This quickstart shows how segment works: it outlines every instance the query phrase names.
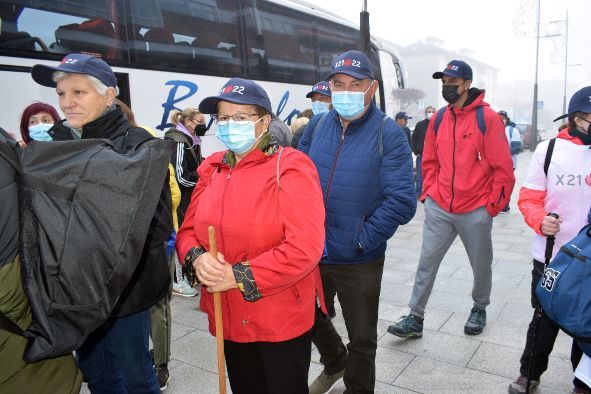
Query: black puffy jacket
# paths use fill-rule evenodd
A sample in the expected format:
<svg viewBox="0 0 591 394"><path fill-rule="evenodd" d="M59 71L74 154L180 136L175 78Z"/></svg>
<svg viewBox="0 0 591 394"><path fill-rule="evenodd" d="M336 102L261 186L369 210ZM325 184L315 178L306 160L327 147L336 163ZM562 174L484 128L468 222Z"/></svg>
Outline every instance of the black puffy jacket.
<svg viewBox="0 0 591 394"><path fill-rule="evenodd" d="M168 179L164 183L158 204L152 220L148 234L138 266L113 312L113 316L126 316L146 309L162 298L168 289L170 281L169 265L165 253L165 244L173 230L171 211L171 198ZM145 129L131 126L118 106L99 118L83 126L81 139L99 138L111 140L118 151L124 153L134 148L149 139L153 138ZM56 123L49 132L54 141L73 140L75 136L70 128L64 125L64 120Z"/></svg>

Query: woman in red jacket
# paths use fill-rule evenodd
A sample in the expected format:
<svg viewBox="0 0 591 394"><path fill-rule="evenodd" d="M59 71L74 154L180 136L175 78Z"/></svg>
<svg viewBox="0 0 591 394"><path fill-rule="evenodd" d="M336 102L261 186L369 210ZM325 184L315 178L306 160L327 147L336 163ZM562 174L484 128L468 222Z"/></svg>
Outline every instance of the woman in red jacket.
<svg viewBox="0 0 591 394"><path fill-rule="evenodd" d="M307 383L311 352L311 336L317 296L323 299L318 265L324 245L324 210L321 190L316 169L307 156L291 148L279 148L268 132L272 104L263 88L252 81L234 78L226 83L217 96L208 97L200 103L199 111L215 115L218 130L216 135L229 149L212 155L198 168L199 178L183 224L177 236L177 253L184 258L184 268L188 278L207 287L201 297L201 309L208 313L210 333L215 336L215 327L212 292L221 292L227 368L232 391L236 393L308 393ZM209 254L208 228L211 224L216 228L218 256Z"/></svg>

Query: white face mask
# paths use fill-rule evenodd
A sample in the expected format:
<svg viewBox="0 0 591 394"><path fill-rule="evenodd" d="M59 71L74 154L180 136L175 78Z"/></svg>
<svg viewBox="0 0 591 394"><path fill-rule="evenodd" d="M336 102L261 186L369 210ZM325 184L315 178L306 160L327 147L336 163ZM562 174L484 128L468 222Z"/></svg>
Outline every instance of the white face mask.
<svg viewBox="0 0 591 394"><path fill-rule="evenodd" d="M426 115L426 119L429 120L432 118L433 114L433 112L428 112Z"/></svg>

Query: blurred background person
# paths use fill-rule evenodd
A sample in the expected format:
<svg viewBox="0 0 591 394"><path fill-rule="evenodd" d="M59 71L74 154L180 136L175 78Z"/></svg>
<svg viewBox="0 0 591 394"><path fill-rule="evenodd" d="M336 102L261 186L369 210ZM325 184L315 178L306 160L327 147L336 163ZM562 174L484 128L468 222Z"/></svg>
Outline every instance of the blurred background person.
<svg viewBox="0 0 591 394"><path fill-rule="evenodd" d="M411 145L411 132L409 128L407 127L408 121L408 120L413 118L409 116L407 112L401 111L402 112L398 112L395 116L395 120L397 124L401 126L407 138L409 145L410 147Z"/></svg>
<svg viewBox="0 0 591 394"><path fill-rule="evenodd" d="M509 117L506 111L500 110L498 113L501 117L505 126L505 132L509 147L512 159L513 165L513 171L515 171L517 164L517 156L521 150L521 135L515 124ZM507 205L500 213L506 213L510 212L510 204Z"/></svg>
<svg viewBox="0 0 591 394"><path fill-rule="evenodd" d="M49 104L39 102L35 102L25 108L21 116L20 125L20 132L22 140L27 145L31 140L46 141L51 141L52 139L48 132L55 123L61 120L55 108Z"/></svg>
<svg viewBox="0 0 591 394"><path fill-rule="evenodd" d="M197 108L188 107L182 111L173 110L170 115L170 120L173 125L164 135L164 139L175 141L178 147L173 150L171 162L175 169L174 173L181 192L181 200L176 212L178 225L182 224L191 199L191 195L194 189L198 179L197 169L203 160L201 152L201 137L205 135L207 128L205 122L205 117ZM182 274L182 269L177 259L175 264L176 270L173 286L173 295L192 297L198 295L198 290L193 288Z"/></svg>
<svg viewBox="0 0 591 394"><path fill-rule="evenodd" d="M411 136L411 148L416 157L416 193L418 199L422 194L422 172L421 174L422 155L427 128L432 117L436 110L433 106L428 106L425 110L425 118L416 124Z"/></svg>

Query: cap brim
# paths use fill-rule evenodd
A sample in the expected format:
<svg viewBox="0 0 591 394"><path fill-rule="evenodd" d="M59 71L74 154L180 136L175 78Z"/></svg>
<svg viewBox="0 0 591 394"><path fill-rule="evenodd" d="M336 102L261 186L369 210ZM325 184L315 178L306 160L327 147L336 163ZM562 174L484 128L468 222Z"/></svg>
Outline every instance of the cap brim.
<svg viewBox="0 0 591 394"><path fill-rule="evenodd" d="M364 74L347 71L339 71L337 72L333 72L327 75L325 79L325 80L329 80L335 75L339 74L343 74L348 75L356 79L362 80L363 79L374 79L374 77L373 76L369 76Z"/></svg>
<svg viewBox="0 0 591 394"><path fill-rule="evenodd" d="M69 74L80 74L91 75L83 72L79 72L61 69L59 67L55 67L38 64L32 67L31 74L33 80L39 84L47 87L51 87L55 88L57 85L55 81L53 80L53 76L56 71L60 71Z"/></svg>
<svg viewBox="0 0 591 394"><path fill-rule="evenodd" d="M327 97L331 97L331 95L325 92L321 91L311 91L304 97L309 98L310 98L316 93Z"/></svg>
<svg viewBox="0 0 591 394"><path fill-rule="evenodd" d="M56 82L53 81L53 74L57 71L57 67L53 67L44 65L36 64L38 65L34 65L31 71L31 75L34 81L43 86L52 87L56 87Z"/></svg>
<svg viewBox="0 0 591 394"><path fill-rule="evenodd" d="M229 102L236 104L253 105L260 105L247 100L242 100L234 98L230 98L215 96L211 96L202 100L198 108L201 113L206 114L215 114L217 111L217 106L220 101L224 101ZM267 112L272 113L271 109L263 107Z"/></svg>
<svg viewBox="0 0 591 394"><path fill-rule="evenodd" d="M436 72L432 74L432 78L435 79L441 79L444 75L444 73L442 72Z"/></svg>
<svg viewBox="0 0 591 394"><path fill-rule="evenodd" d="M563 114L565 115L562 115L554 119L553 122L555 122L562 119L566 118L570 115L566 114Z"/></svg>

